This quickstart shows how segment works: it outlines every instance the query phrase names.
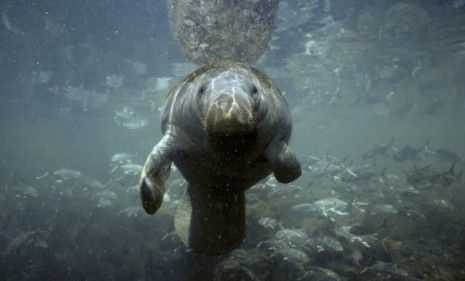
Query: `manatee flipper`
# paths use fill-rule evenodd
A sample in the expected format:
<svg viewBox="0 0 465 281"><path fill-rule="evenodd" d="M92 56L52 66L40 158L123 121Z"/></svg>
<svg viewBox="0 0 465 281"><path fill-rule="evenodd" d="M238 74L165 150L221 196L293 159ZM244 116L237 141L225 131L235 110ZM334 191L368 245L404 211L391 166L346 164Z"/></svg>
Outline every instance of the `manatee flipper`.
<svg viewBox="0 0 465 281"><path fill-rule="evenodd" d="M299 177L302 172L300 163L297 158L295 154L287 144L287 143L280 139L275 139L269 146L265 152L265 156L271 164L271 168L277 181L283 183L288 183L293 181Z"/></svg>
<svg viewBox="0 0 465 281"><path fill-rule="evenodd" d="M175 227L181 240L189 246L194 252L206 255L219 255L228 253L239 246L242 242L245 236L245 196L244 192L240 192L233 194L228 194L220 196L202 192L198 187L190 185L184 198L184 202L178 207L175 218Z"/></svg>
<svg viewBox="0 0 465 281"><path fill-rule="evenodd" d="M172 148L172 138L169 134L165 134L158 144L153 148L148 157L143 168L140 180L140 192L143 209L149 214L154 214L160 208L163 198L165 190L165 184L169 176L171 165L170 153Z"/></svg>

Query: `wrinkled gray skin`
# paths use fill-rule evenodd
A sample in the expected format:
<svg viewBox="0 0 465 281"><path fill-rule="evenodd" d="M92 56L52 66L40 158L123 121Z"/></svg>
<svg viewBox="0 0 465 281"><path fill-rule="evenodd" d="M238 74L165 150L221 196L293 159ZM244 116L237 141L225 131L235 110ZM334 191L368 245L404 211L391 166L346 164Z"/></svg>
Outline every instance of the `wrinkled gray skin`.
<svg viewBox="0 0 465 281"><path fill-rule="evenodd" d="M301 167L295 155L287 144L291 135L292 126L290 113L287 103L277 87L267 76L258 70L244 64L222 61L199 68L170 90L162 115L162 131L164 135L148 156L140 180L140 190L143 207L147 213L154 214L161 205L171 163L174 163L188 182L188 198L192 209L188 237L188 245L197 253L212 255L224 254L238 247L245 236L245 204L244 191L271 173L282 183L290 182L301 176Z"/></svg>

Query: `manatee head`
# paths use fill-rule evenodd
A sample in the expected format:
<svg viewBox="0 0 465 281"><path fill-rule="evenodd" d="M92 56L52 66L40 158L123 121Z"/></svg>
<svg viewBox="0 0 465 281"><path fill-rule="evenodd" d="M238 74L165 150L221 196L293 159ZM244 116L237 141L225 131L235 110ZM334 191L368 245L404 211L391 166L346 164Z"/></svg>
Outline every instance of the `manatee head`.
<svg viewBox="0 0 465 281"><path fill-rule="evenodd" d="M290 137L291 120L287 105L277 86L272 82L270 78L260 71L245 64L224 61L226 62L218 62L202 67L187 77L176 87L169 94L170 101L167 106L172 109L171 116L166 116L167 123L173 124L189 134L190 142L199 145L204 140L208 145L219 153L238 154L252 152L259 154L279 130L286 140Z"/></svg>
<svg viewBox="0 0 465 281"><path fill-rule="evenodd" d="M197 92L197 96L200 115L202 116L204 129L209 143L215 146L221 147L222 152L226 148L230 148L239 151L247 149L248 145L253 142L257 135L257 125L260 121L260 107L263 96L261 86L248 76L239 73L229 72L224 72L208 81L200 86Z"/></svg>
<svg viewBox="0 0 465 281"><path fill-rule="evenodd" d="M199 88L197 93L201 112L204 118L204 126L210 138L225 137L236 135L247 134L254 130L257 120L257 114L260 103L260 94L256 85L246 77L237 76L229 77L231 73L224 73L221 75L211 80Z"/></svg>

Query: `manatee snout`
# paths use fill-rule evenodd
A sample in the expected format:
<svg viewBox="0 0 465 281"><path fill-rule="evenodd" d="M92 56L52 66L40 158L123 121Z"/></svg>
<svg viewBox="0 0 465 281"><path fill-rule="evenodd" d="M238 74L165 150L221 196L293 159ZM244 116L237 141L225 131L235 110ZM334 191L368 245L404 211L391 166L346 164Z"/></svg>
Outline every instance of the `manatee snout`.
<svg viewBox="0 0 465 281"><path fill-rule="evenodd" d="M215 99L207 110L206 121L206 129L210 137L224 137L233 136L250 133L255 129L254 106L253 101L248 97L243 94L222 94Z"/></svg>

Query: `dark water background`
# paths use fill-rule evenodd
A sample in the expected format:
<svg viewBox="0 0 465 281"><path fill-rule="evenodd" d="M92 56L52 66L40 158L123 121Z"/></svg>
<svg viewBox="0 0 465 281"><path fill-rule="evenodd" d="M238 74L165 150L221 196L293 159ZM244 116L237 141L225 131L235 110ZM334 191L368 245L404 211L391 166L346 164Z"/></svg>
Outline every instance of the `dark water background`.
<svg viewBox="0 0 465 281"><path fill-rule="evenodd" d="M223 263L213 267L206 262L218 280L464 280L465 184L458 176L465 166L465 2L460 0L410 1L288 0L280 3L280 20L270 43L270 48L256 65L278 82L293 110L294 128L291 144L303 163L304 175L293 185L300 187L295 195L283 192L281 197L248 198L248 235L240 253L224 259L236 259L236 267ZM4 1L0 1L0 276L0 280L181 280L188 275L190 262L185 259L184 249L173 233L172 217L176 203L176 192L157 215L151 218L142 212L136 186L138 176L127 164L142 165L147 154L160 137L159 112L167 87L194 69L170 34L165 1ZM273 236L278 229L260 228L259 219L265 217L276 218L285 229L304 229L310 240L318 235L334 235L345 249L335 254L327 250L315 258L306 250L311 262L285 257L292 253L264 254L257 245ZM349 218L326 219L332 227L313 221L310 214L288 214L294 205L314 202L322 198L339 198L354 206L356 197L370 206L382 204L394 206L399 212L382 216L382 220L392 222L388 231L374 227L369 218L351 213ZM337 226L355 223L368 224L378 239L367 248L332 232ZM397 153L407 145L417 149L418 156L395 162L390 154L367 158L361 157L378 144L388 144L391 138ZM368 180L383 179L373 182L340 180L346 172L361 167L376 174ZM444 174L453 183L433 182L431 175L447 171L455 161L454 174ZM426 166L431 168L420 183L407 180L407 176ZM131 160L111 161L116 153L129 153ZM173 190L181 184L177 172L172 175ZM325 173L330 164L340 167L336 174ZM411 221L403 218L413 210L420 215ZM64 168L82 172L78 175L57 172ZM233 268L231 275L221 275L225 268ZM375 190L389 188L382 197ZM320 164L323 173L314 172ZM422 235L422 244L414 239ZM408 186L416 189L411 195ZM447 149L449 157L441 153Z"/></svg>

